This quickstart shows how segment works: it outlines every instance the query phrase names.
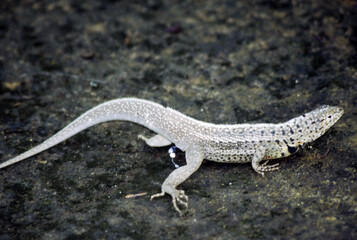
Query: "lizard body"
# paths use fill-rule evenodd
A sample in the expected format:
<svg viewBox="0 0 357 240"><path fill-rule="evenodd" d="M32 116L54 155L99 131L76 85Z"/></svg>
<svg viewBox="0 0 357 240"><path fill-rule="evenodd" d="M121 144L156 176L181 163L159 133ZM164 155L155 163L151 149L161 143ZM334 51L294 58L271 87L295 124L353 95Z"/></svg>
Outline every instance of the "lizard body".
<svg viewBox="0 0 357 240"><path fill-rule="evenodd" d="M158 134L150 138L140 136L149 146L156 147L168 146L173 143L185 153L187 164L176 169L168 176L162 185L162 192L152 196L151 199L162 196L166 193L171 194L174 207L181 215L181 211L176 204L181 204L187 208L188 198L183 191L176 188L198 169L204 159L220 162L252 162L252 166L255 171L262 175L267 171L278 170L278 164L268 165L266 160L279 158L288 156L294 153L305 144L316 139L325 133L343 114L343 108L324 105L310 112L283 123L275 124L250 124L222 125L208 123L191 118L173 109L150 101L133 98L123 98L106 102L87 111L60 131L39 145L11 159L0 164L0 169L30 157L56 145L83 130L98 123L116 120L123 120L138 123L152 130Z"/></svg>

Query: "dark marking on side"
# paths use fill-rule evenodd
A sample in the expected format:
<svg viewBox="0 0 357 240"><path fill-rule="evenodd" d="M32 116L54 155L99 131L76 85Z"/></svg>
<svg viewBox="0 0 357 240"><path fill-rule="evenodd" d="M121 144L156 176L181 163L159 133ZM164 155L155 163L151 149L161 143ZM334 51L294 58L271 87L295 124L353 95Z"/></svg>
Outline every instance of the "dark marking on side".
<svg viewBox="0 0 357 240"><path fill-rule="evenodd" d="M291 154L295 154L293 153L297 152L298 148L296 147L292 147L288 145L287 145L289 153Z"/></svg>

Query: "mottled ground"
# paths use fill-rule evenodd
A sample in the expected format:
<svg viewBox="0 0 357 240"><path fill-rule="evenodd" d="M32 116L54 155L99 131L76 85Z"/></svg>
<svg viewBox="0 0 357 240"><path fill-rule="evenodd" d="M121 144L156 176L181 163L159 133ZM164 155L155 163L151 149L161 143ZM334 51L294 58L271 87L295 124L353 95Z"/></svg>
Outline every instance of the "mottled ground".
<svg viewBox="0 0 357 240"><path fill-rule="evenodd" d="M324 1L247 0L243 1L172 1L158 0L136 1L87 1L63 0L55 1L17 0L2 0L0 4L0 160L4 161L43 141L86 110L109 99L132 96L157 101L198 119L215 123L278 122L287 120L323 104L337 105L345 108L345 114L339 122L322 137L297 154L282 160L280 170L261 176L255 173L249 164L223 164L207 162L187 181L180 186L190 197L188 212L181 219L173 208L169 195L149 202L149 196L160 191L160 185L174 168L167 154L167 148L152 149L136 138L139 133L152 134L147 129L131 123L115 122L98 125L41 154L0 171L0 239L231 239L357 239L357 2L348 0ZM148 193L143 197L125 198L127 194ZM181 153L176 161L182 166L186 163Z"/></svg>

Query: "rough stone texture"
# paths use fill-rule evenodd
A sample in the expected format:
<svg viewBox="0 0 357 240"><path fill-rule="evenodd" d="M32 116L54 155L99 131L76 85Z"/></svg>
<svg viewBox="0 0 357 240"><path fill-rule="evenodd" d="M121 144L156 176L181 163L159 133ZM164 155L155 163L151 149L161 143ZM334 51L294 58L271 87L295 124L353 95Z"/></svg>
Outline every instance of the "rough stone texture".
<svg viewBox="0 0 357 240"><path fill-rule="evenodd" d="M337 105L345 108L345 115L330 131L303 151L282 161L281 170L261 176L255 173L249 164L224 164L205 162L199 170L181 186L190 197L189 212L181 219L174 210L169 196L149 202L149 195L159 192L161 183L174 168L168 157L167 148L154 149L137 140L137 134L150 132L139 125L121 122L102 124L92 128L51 149L28 160L0 171L0 239L140 239L149 238L224 239L232 238L259 239L295 238L300 239L357 239L357 90L357 5L355 1L284 1L247 0L243 1L170 1L159 0L137 1L87 1L63 0L55 1L17 0L3 0L0 4L0 159L5 160L43 141L86 110L109 99L132 96L153 100L172 107L198 119L216 123L271 122L284 121L323 104ZM144 197L125 199L127 194L148 192ZM184 165L184 156L180 154L177 162Z"/></svg>

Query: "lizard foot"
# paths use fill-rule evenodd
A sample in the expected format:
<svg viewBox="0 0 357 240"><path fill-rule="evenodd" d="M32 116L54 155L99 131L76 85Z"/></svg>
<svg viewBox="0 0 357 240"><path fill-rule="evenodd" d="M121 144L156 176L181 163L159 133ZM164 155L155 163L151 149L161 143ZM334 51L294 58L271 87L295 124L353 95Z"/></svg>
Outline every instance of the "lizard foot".
<svg viewBox="0 0 357 240"><path fill-rule="evenodd" d="M262 164L258 166L257 167L255 170L257 172L263 176L264 176L264 173L270 171L278 170L279 168L279 163L278 163L271 165L267 165L268 161L267 161Z"/></svg>
<svg viewBox="0 0 357 240"><path fill-rule="evenodd" d="M172 202L174 207L177 212L178 210L179 215L182 216L182 212L179 208L177 203L181 204L182 205L187 209L188 207L188 197L183 190L181 190L173 189L175 190L171 192L171 190L169 193L172 197ZM165 195L165 191L160 192L162 193L155 194L151 196L150 200L151 200L157 197L161 197Z"/></svg>

